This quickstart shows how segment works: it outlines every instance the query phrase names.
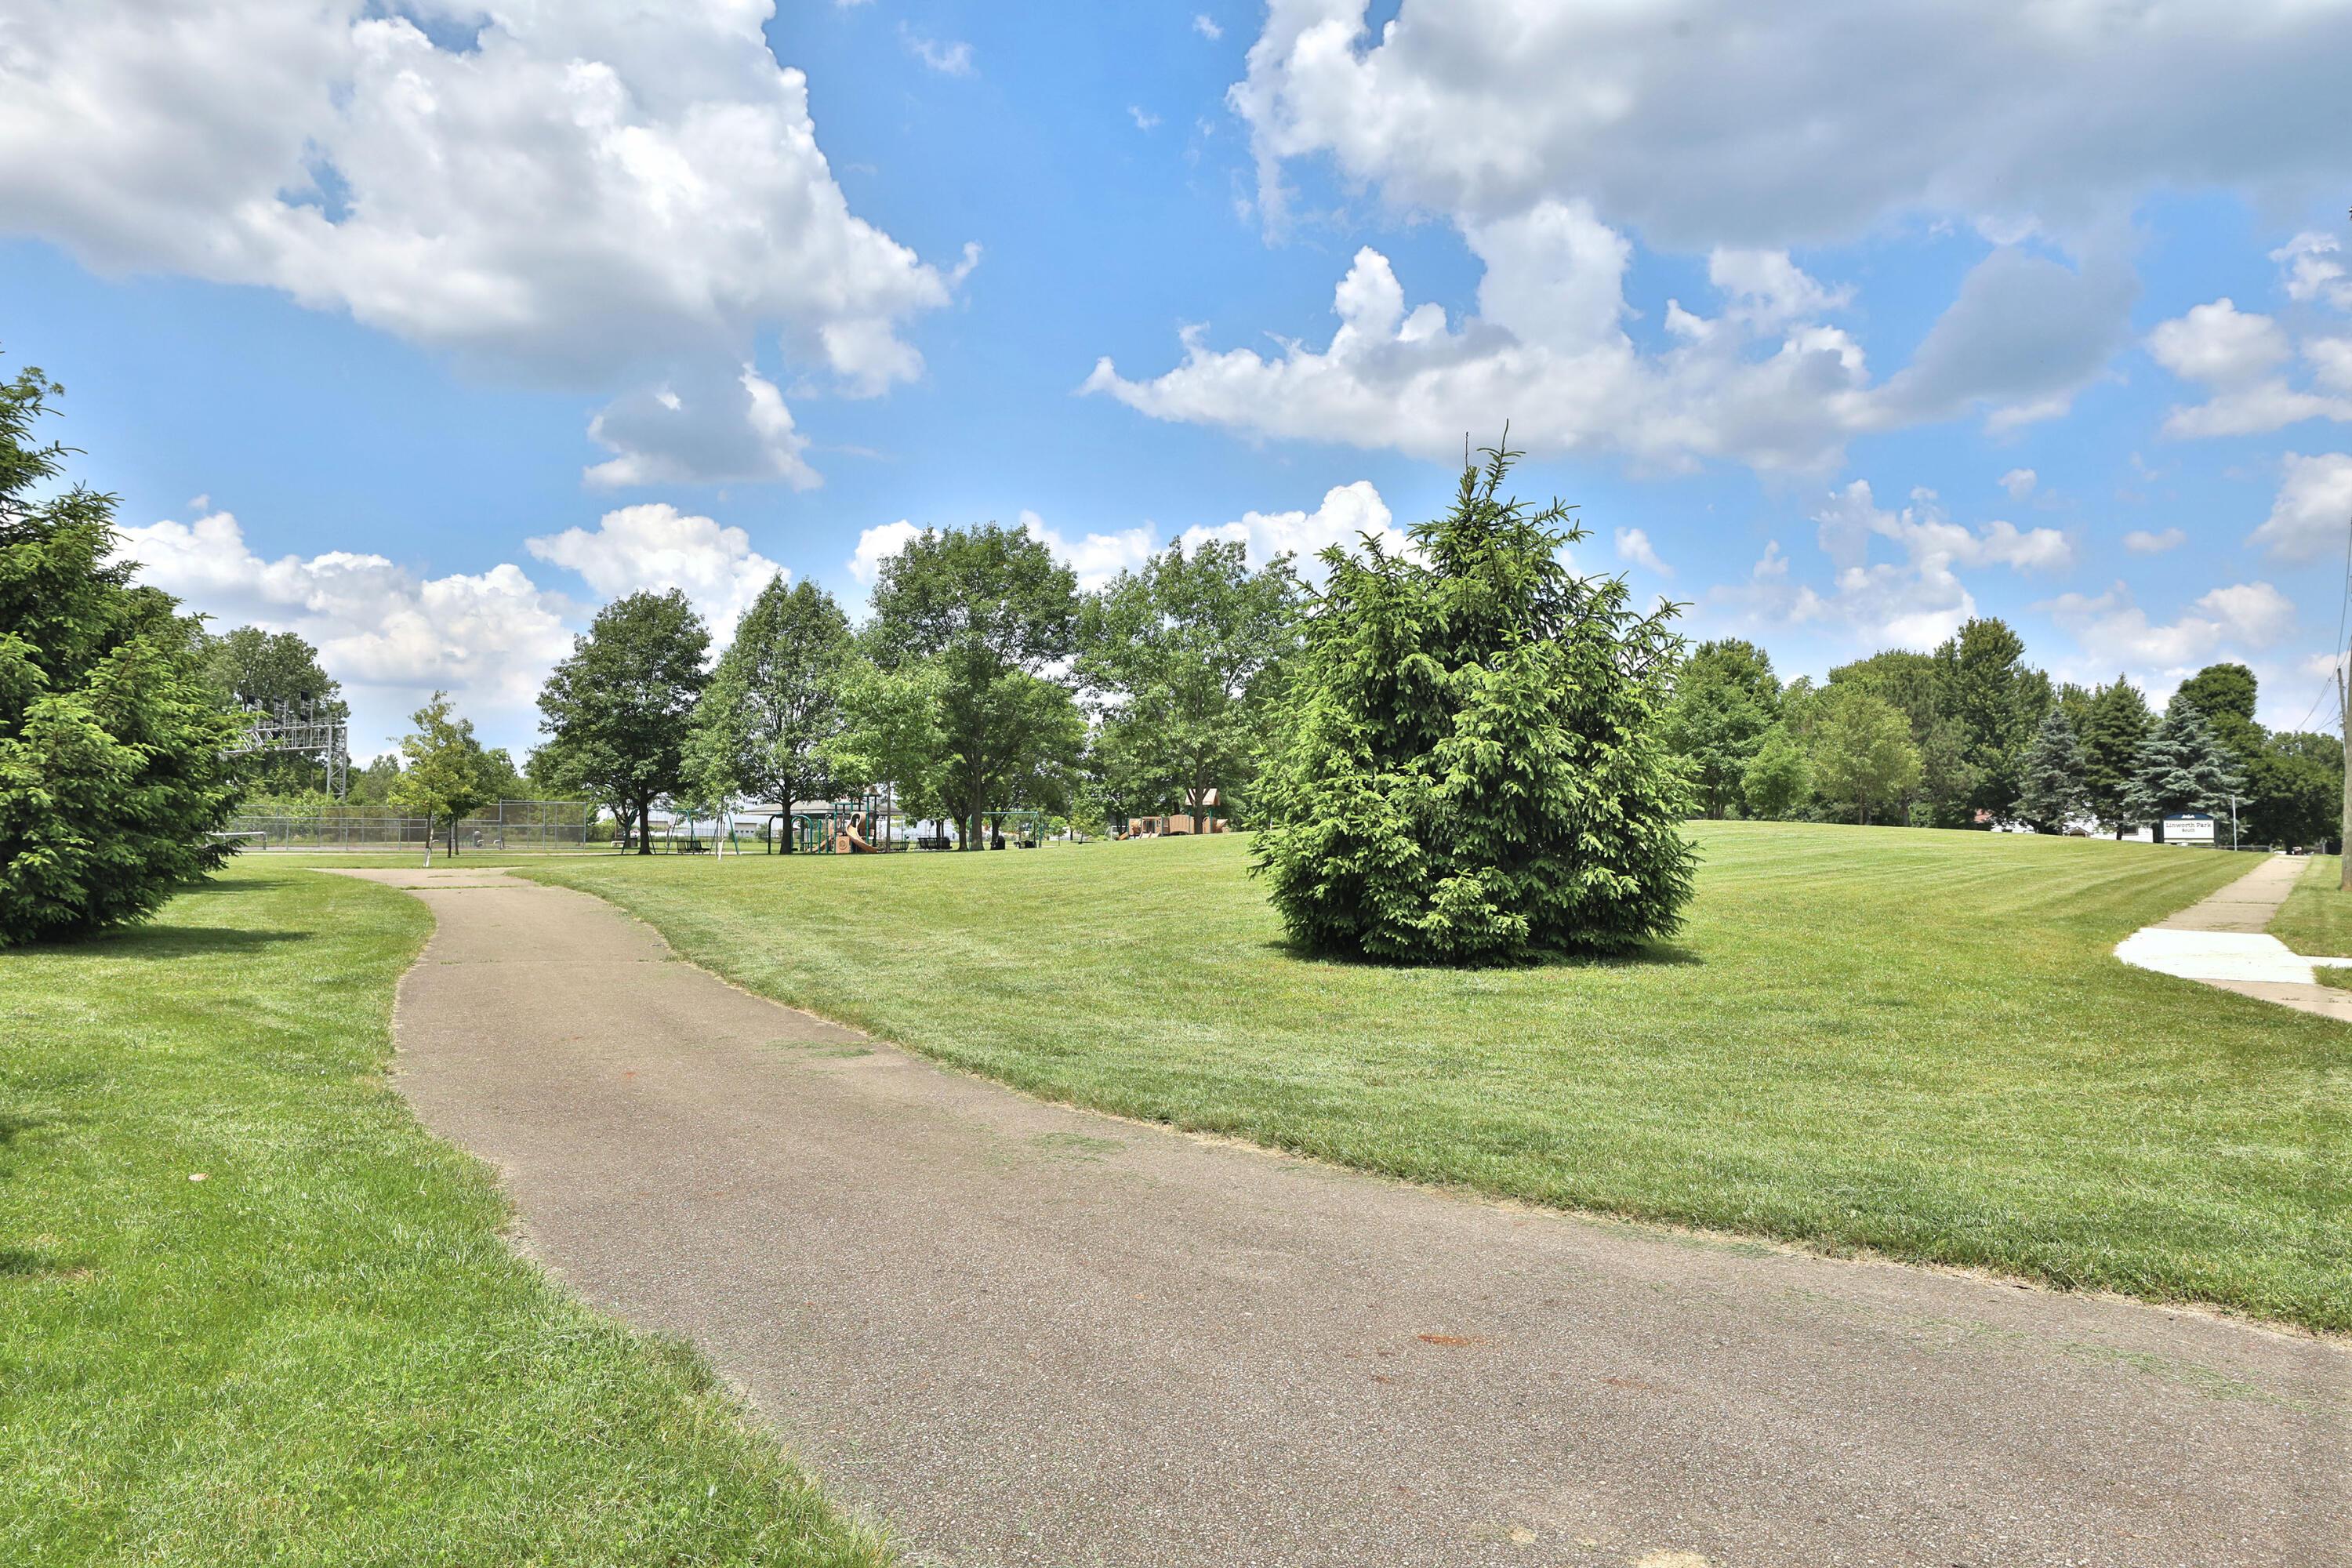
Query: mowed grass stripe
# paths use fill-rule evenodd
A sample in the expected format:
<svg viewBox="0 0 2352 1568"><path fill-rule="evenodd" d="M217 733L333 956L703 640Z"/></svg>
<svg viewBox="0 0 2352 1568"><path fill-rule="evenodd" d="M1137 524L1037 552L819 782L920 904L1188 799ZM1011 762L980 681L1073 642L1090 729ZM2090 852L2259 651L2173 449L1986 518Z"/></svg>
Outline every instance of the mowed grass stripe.
<svg viewBox="0 0 2352 1568"><path fill-rule="evenodd" d="M393 986L430 929L425 907L394 889L244 859L212 885L174 901L154 925L95 942L0 953L0 1563L175 1564L776 1564L838 1568L883 1561L875 1544L846 1525L683 1350L634 1335L578 1304L515 1257L500 1236L508 1213L482 1167L424 1134L387 1084Z"/></svg>
<svg viewBox="0 0 2352 1568"><path fill-rule="evenodd" d="M1705 866L1687 931L1643 959L1476 972L1396 969L1304 958L1287 947L1235 837L964 856L619 858L530 866L523 874L601 893L657 925L684 953L733 980L1045 1097L1276 1145L1373 1171L1552 1204L2008 1272L2048 1282L2208 1302L2332 1330L2352 1328L2352 1260L2346 1245L2346 1031L2339 1026L2116 963L2112 944L2249 869L2250 860L2172 847L1815 825L1696 825Z"/></svg>

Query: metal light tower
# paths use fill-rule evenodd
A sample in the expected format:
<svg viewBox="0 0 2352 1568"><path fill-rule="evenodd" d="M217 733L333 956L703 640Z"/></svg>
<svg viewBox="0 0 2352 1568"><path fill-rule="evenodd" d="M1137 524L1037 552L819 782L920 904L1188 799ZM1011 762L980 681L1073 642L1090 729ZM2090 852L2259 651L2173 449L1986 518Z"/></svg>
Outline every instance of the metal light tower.
<svg viewBox="0 0 2352 1568"><path fill-rule="evenodd" d="M338 800L346 797L348 786L347 722L311 700L299 703L278 701L268 705L246 704L243 710L250 720L245 735L223 754L232 757L269 753L320 753L327 792Z"/></svg>

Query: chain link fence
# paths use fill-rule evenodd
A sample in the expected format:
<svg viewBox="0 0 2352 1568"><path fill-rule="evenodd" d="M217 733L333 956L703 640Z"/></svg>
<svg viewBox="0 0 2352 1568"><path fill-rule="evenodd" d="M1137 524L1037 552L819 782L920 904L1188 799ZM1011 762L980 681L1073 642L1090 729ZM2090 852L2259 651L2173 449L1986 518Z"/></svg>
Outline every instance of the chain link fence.
<svg viewBox="0 0 2352 1568"><path fill-rule="evenodd" d="M446 820L435 825L423 816L378 816L362 807L328 810L303 816L239 815L228 822L226 831L259 848L318 850L422 850L429 834L436 847L447 847L453 836ZM584 803L558 801L504 801L457 822L454 838L459 848L505 852L575 849L586 845L594 809Z"/></svg>

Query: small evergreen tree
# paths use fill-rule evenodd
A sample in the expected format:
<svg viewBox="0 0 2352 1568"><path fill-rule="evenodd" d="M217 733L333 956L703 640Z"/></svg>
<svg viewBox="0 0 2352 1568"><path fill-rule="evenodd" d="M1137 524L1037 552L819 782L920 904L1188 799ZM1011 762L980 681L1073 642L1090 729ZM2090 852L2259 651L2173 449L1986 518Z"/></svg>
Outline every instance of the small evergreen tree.
<svg viewBox="0 0 2352 1568"><path fill-rule="evenodd" d="M173 892L217 868L229 852L225 841L206 837L225 826L239 790L223 753L240 730L203 672L200 626L161 591L131 584L132 563L115 560L114 499L78 487L40 501L31 492L63 470L64 447L34 444L32 427L59 388L32 369L0 385L0 946L94 931L150 916Z"/></svg>
<svg viewBox="0 0 2352 1568"><path fill-rule="evenodd" d="M1498 447L1464 473L1453 511L1410 531L1421 559L1389 555L1369 536L1360 560L1336 546L1324 553L1328 584L1312 606L1285 732L1262 787L1269 826L1259 837L1255 861L1292 935L1307 948L1398 961L1474 964L1567 951L1621 952L1676 929L1693 889L1694 853L1678 828L1691 804L1681 769L1657 735L1677 640L1667 628L1671 605L1645 616L1629 610L1623 581L1577 578L1559 560L1561 547L1585 536L1559 501L1538 512L1498 493L1514 454Z"/></svg>
<svg viewBox="0 0 2352 1568"><path fill-rule="evenodd" d="M2067 823L2082 812L2088 798L2081 745L2063 707L2053 706L2040 726L2022 760L2020 797L2013 809L2016 815L2042 833L2062 833Z"/></svg>
<svg viewBox="0 0 2352 1568"><path fill-rule="evenodd" d="M2242 790L2244 784L2231 767L2227 754L2192 700L2176 694L2161 720L2139 747L2123 809L2131 822L2152 824L2156 842L2164 842L2163 820L2168 815L2194 812L2220 815L2228 811L2231 795Z"/></svg>

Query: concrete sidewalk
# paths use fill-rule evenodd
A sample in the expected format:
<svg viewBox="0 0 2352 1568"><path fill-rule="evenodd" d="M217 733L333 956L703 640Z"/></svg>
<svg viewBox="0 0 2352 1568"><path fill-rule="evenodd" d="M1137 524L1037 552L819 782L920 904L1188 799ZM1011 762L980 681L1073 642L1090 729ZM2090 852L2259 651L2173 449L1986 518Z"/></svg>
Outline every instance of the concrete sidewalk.
<svg viewBox="0 0 2352 1568"><path fill-rule="evenodd" d="M2128 1565L2144 1568L2352 1563L2352 1352L2342 1344L2200 1314L1472 1201L1041 1103L742 993L676 959L655 932L593 898L467 868L354 874L416 890L439 927L399 993L397 1080L431 1129L495 1163L520 1210L523 1245L595 1303L698 1345L840 1499L887 1522L916 1563L1334 1568Z"/></svg>
<svg viewBox="0 0 2352 1568"><path fill-rule="evenodd" d="M2316 968L2352 967L2352 959L2300 956L2266 931L2309 864L2306 860L2276 854L2266 858L2243 876L2177 915L2135 932L2116 947L2116 956L2126 963L2352 1023L2352 992L2317 983Z"/></svg>

